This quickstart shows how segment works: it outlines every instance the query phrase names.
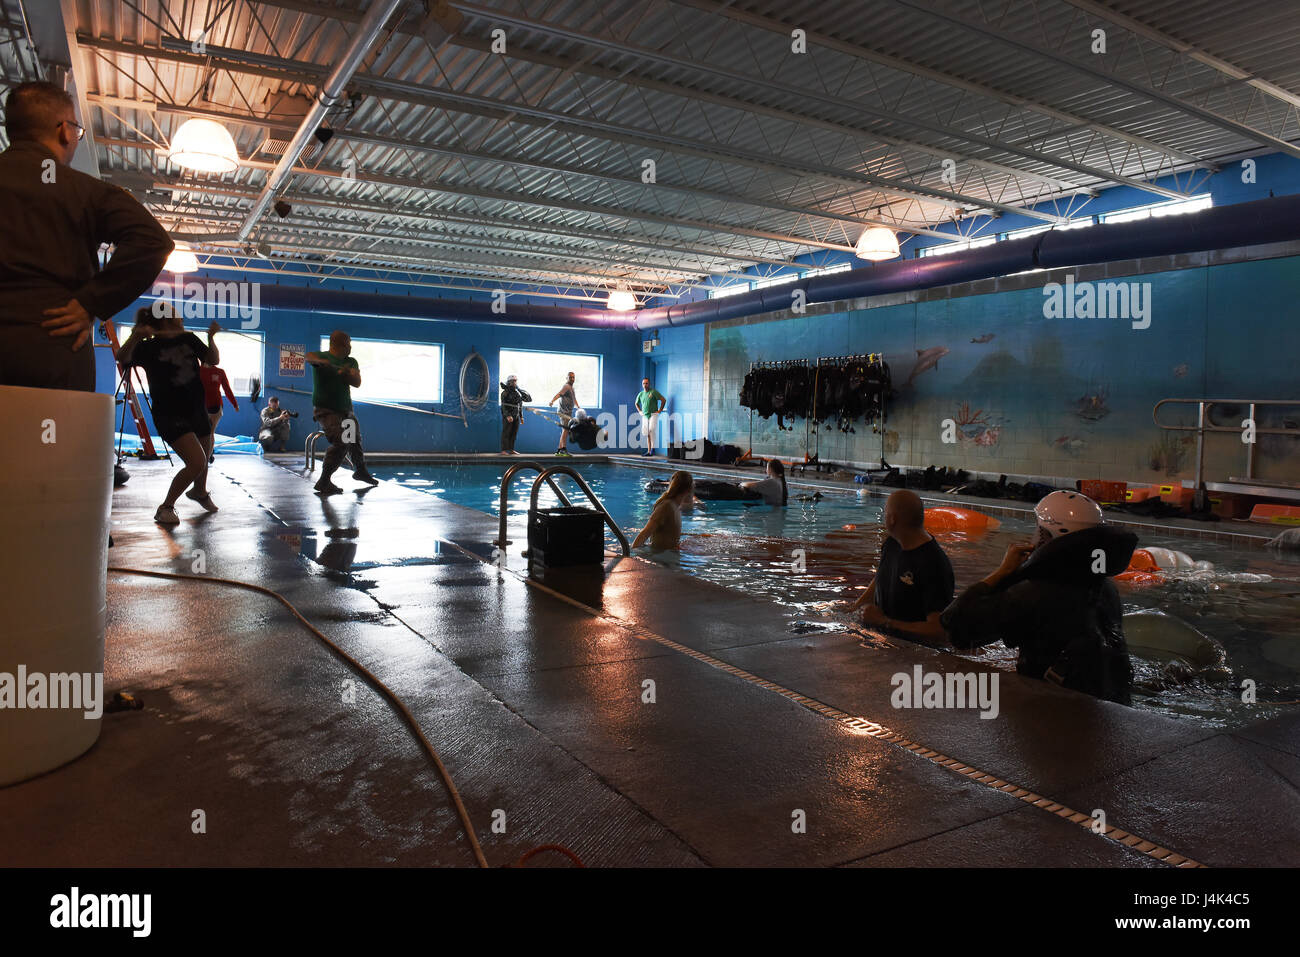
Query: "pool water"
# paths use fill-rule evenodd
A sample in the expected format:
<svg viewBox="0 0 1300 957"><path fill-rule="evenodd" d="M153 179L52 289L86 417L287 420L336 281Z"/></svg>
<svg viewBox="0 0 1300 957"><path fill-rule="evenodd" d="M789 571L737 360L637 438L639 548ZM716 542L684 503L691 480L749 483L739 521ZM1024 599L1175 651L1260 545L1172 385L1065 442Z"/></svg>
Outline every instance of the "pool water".
<svg viewBox="0 0 1300 957"><path fill-rule="evenodd" d="M1256 549L1239 549L1174 535L1144 536L1139 544L1179 550L1216 565L1212 574L1145 586L1117 582L1126 611L1155 607L1184 621L1223 645L1229 670L1195 675L1173 674L1159 661L1134 656L1137 707L1195 717L1217 726L1232 726L1282 712L1277 702L1300 700L1300 557ZM832 491L817 501L800 501L806 491L792 485L787 508L712 500L684 513L681 555L671 559L683 572L782 606L794 632L860 626L847 614L840 600L853 597L872 580L882 536L882 499ZM403 465L372 468L375 475L480 511L497 514L504 468L499 465ZM663 471L613 465L583 464L580 459L564 462L578 470L630 539L649 517L656 495L645 491L646 482L667 477ZM1033 522L999 515L1001 527L982 533L945 532L935 536L950 557L959 590L990 573L1010 543L1033 538ZM526 514L534 472L517 476L507 500L511 524L517 528ZM1014 668L1015 652L998 643L969 656L1005 668ZM557 476L557 481L576 505L586 500L571 480ZM1242 702L1242 681L1254 681L1257 704ZM542 489L539 505L559 504L549 489ZM880 639L863 630L864 645L880 644Z"/></svg>

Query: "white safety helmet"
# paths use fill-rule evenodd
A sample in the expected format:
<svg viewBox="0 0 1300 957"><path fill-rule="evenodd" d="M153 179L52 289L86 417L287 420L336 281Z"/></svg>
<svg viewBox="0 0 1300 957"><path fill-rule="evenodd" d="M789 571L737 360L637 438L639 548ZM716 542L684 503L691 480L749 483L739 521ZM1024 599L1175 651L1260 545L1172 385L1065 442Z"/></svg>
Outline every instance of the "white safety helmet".
<svg viewBox="0 0 1300 957"><path fill-rule="evenodd" d="M1040 532L1039 539L1040 544L1068 533L1104 524L1104 517L1100 506L1088 497L1073 491L1055 491L1042 498L1034 510Z"/></svg>
<svg viewBox="0 0 1300 957"><path fill-rule="evenodd" d="M506 380L507 384L517 381L517 375L509 375Z"/></svg>

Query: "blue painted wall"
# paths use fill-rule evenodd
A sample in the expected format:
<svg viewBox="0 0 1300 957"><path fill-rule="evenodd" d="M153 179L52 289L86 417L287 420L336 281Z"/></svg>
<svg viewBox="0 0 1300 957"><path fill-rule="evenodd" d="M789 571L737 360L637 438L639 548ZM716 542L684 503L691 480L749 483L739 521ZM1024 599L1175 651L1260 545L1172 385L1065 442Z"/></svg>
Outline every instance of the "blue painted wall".
<svg viewBox="0 0 1300 957"><path fill-rule="evenodd" d="M1186 434L1161 432L1150 421L1154 403L1170 396L1297 399L1297 406L1259 415L1260 426L1300 418L1300 383L1293 369L1300 347L1300 257L1243 262L1125 277L1117 281L1150 283L1151 328L1135 330L1126 319L1045 319L1043 287L826 314L709 325L706 346L698 327L658 330L657 369L666 382L684 384L677 406L684 407L707 362L709 438L748 447L750 414L738 405L739 386L753 361L874 352L886 353L899 395L890 408L884 448L891 465L935 465L1030 475L1160 481L1194 476L1194 445ZM856 434L821 430L817 442L807 441L803 419L790 432L754 415L754 452L800 458L811 447L825 460L871 462L881 457L881 438L859 421ZM1256 446L1258 477L1300 482L1300 442L1286 437L1263 437ZM1246 449L1238 435L1212 437L1207 454L1207 476L1244 475ZM941 350L937 365L916 371L918 351ZM1224 410L1221 424L1239 425L1246 411ZM943 421L956 424L956 442L943 442ZM1190 424L1193 418L1170 415L1165 421Z"/></svg>
<svg viewBox="0 0 1300 957"><path fill-rule="evenodd" d="M296 343L319 349L320 337L340 325L356 339L381 339L441 343L444 347L443 404L417 406L460 415L458 374L464 357L474 348L486 358L493 376L488 407L470 416L468 430L461 422L357 403L364 447L374 451L497 451L500 435L498 354L502 347L602 355L604 407L584 406L593 415L606 410L617 416L619 401L631 407L641 380L640 334L635 331L551 329L458 321L415 321L403 319L347 319L263 308L259 328L266 336L261 408L269 395L279 395L282 405L301 414L292 424L290 447L299 449L312 428L309 396L277 392L271 386L311 389L311 372L300 378L279 376L279 343ZM538 416L527 415L515 447L520 451L554 451L559 430ZM224 434L256 435L259 419L245 396L240 396L240 412L227 409L218 429ZM98 391L111 393L117 385L108 349L97 349ZM538 399L550 398L561 382L520 383ZM142 300L118 317L123 339L129 331L135 309L148 303ZM591 401L584 393L579 382L578 398ZM363 387L353 395L365 398L363 367ZM233 278L224 272L215 278L222 281Z"/></svg>

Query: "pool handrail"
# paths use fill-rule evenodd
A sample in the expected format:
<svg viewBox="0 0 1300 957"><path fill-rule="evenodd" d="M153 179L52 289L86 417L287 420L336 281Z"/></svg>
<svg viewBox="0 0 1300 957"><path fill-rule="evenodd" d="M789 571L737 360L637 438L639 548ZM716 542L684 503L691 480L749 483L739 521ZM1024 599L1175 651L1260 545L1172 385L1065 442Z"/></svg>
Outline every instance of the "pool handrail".
<svg viewBox="0 0 1300 957"><path fill-rule="evenodd" d="M317 430L310 433L306 438L304 449L304 468L308 471L314 471L316 460L316 442L326 434L321 430Z"/></svg>
<svg viewBox="0 0 1300 957"><path fill-rule="evenodd" d="M513 464L505 473L502 478L499 508L499 538L491 543L503 550L512 542L507 537L507 512L506 505L511 481L516 474L525 469L531 469L540 473L537 481L541 481L541 475L547 471L546 467L535 461L529 460ZM567 507L572 504L551 478L546 478L549 486L563 505Z"/></svg>
<svg viewBox="0 0 1300 957"><path fill-rule="evenodd" d="M568 465L552 465L539 474L532 487L529 512L530 516L537 510L539 493L542 481L546 480L553 489L557 488L549 476L555 474L564 474L573 479L602 517L620 543L624 557L630 555L631 547L627 537L579 473ZM565 506L571 504L561 497Z"/></svg>
<svg viewBox="0 0 1300 957"><path fill-rule="evenodd" d="M1252 425L1256 419L1256 406L1264 405L1300 407L1300 399L1289 400L1267 399L1238 399L1226 398L1218 399L1166 398L1157 402L1153 408L1152 418L1155 425L1163 430L1172 431L1188 431L1197 433L1197 458L1194 485L1199 497L1203 482L1205 439L1206 433L1233 433L1239 435L1243 433L1242 427L1207 424L1207 411L1215 405L1245 405L1249 407L1248 417ZM1159 419L1159 410L1163 405L1172 404L1197 404L1197 426L1183 426L1164 424ZM1300 438L1300 429L1290 428L1262 428L1254 426L1253 435L1286 435ZM1245 479L1248 483L1254 481L1254 474L1256 442L1246 442L1247 448L1247 466Z"/></svg>

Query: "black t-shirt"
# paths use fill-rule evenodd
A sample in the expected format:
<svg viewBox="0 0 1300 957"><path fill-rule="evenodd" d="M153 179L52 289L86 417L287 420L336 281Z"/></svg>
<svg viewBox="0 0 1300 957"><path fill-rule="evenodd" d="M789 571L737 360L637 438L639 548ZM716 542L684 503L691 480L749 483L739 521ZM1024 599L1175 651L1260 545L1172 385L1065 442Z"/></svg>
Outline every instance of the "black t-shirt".
<svg viewBox="0 0 1300 957"><path fill-rule="evenodd" d="M924 621L930 613L943 611L953 600L955 583L952 567L944 551L933 538L914 549L904 550L894 538L888 536L883 543L875 585L875 602L889 618L912 622Z"/></svg>
<svg viewBox="0 0 1300 957"><path fill-rule="evenodd" d="M149 399L155 418L173 419L186 417L205 407L204 389L199 373L199 358L207 354L207 346L193 333L185 333L174 337L154 336L139 343L135 348L131 364L143 367L148 379L150 394Z"/></svg>

